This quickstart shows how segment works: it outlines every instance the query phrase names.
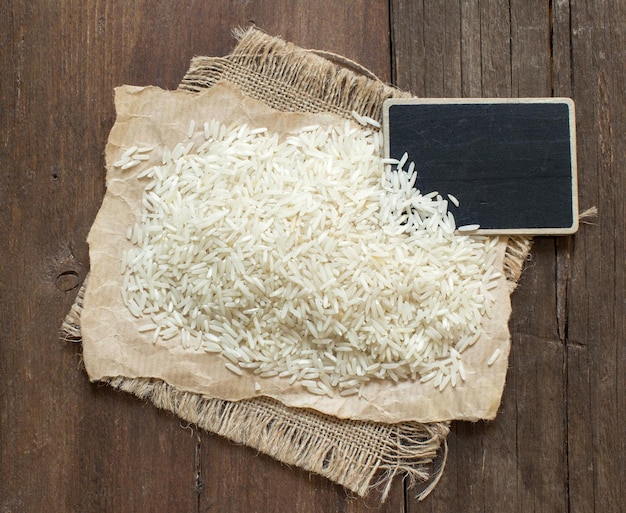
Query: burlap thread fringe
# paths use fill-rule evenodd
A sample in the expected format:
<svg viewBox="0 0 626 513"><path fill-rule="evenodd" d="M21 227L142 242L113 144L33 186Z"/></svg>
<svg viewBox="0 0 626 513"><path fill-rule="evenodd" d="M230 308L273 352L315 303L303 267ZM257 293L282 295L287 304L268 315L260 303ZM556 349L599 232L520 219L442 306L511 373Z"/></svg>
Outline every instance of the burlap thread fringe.
<svg viewBox="0 0 626 513"><path fill-rule="evenodd" d="M235 32L240 41L232 53L225 58L205 57L195 57L191 62L190 68L181 82L179 89L198 92L222 80L232 83L245 93L280 111L317 113L330 112L345 117L350 117L352 110L376 119L381 119L383 100L393 97L410 97L410 95L376 80L361 76L313 53L253 29Z"/></svg>
<svg viewBox="0 0 626 513"><path fill-rule="evenodd" d="M383 501L388 495L394 476L399 475L407 477L411 485L431 480L435 483L444 466L432 473L428 467L438 457L438 452L449 431L448 423L419 424L413 422L390 424L338 419L312 410L290 408L271 398L258 398L236 402L205 398L200 395L181 391L160 380L116 377L105 381L111 386L151 402L157 407L173 413L182 419L199 427L267 454L282 462L324 476L361 496L366 495L371 488L379 489ZM85 288L84 284L63 325L64 340L74 342L81 342L80 319ZM430 491L430 487L421 492L424 496Z"/></svg>

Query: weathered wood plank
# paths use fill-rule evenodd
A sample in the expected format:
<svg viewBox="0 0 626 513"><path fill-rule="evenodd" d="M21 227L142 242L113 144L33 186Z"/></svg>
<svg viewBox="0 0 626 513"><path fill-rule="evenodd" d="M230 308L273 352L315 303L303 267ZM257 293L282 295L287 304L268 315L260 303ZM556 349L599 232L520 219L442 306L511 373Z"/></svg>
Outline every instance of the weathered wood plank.
<svg viewBox="0 0 626 513"><path fill-rule="evenodd" d="M593 438L591 434L589 365L587 348L570 339L569 329L572 286L571 282L583 268L580 264L576 267L572 265L572 255L574 248L584 241L589 227L582 225L580 233L575 237L568 237L557 240L557 276L558 280L557 301L557 317L559 337L566 345L567 389L566 401L567 426L566 424L568 476L568 510L572 512L588 513L594 511L593 498L593 469L591 458L593 451ZM552 52L552 91L555 96L573 97L572 68L572 54L571 13L569 1L551 2ZM580 106L577 104L578 128L580 132L581 121L586 117L581 117ZM588 194L586 186L580 189L580 196ZM579 166L579 176L585 172ZM581 151L578 156L580 166ZM571 396L573 390L577 396ZM580 137L578 143L580 149Z"/></svg>
<svg viewBox="0 0 626 513"><path fill-rule="evenodd" d="M511 96L520 97L551 96L551 26L549 5L543 0L528 0L524 2L518 1L510 1L510 19L511 27L510 31L511 49Z"/></svg>
<svg viewBox="0 0 626 513"><path fill-rule="evenodd" d="M499 0L480 0L479 5L480 24L478 28L480 36L480 56L481 90L478 96L485 97L512 97L512 58L513 60L511 33L511 9L510 2Z"/></svg>
<svg viewBox="0 0 626 513"><path fill-rule="evenodd" d="M533 249L533 261L537 263L535 267L529 269L523 277L513 303L516 312L512 317L512 343L515 350L515 360L511 372L514 376L516 417L517 509L531 511L566 511L567 473L565 455L565 405L564 348L557 336L554 260L554 240L543 239L537 241ZM552 264L543 266L543 261Z"/></svg>
<svg viewBox="0 0 626 513"><path fill-rule="evenodd" d="M570 263L571 275L567 298L568 388L568 452L570 467L570 509L574 512L622 510L626 499L626 469L623 456L626 452L626 427L622 420L626 411L625 376L626 357L624 352L625 330L625 237L624 222L626 210L624 196L626 189L622 161L626 148L626 121L624 91L626 72L624 64L626 4L615 1L599 1L591 3L560 2L554 7L562 11L562 16L569 15L569 36L571 40L571 90L577 105L578 119L580 201L583 208L596 205L599 212L594 224L584 227L574 241Z"/></svg>
<svg viewBox="0 0 626 513"><path fill-rule="evenodd" d="M480 0L471 0L466 2L460 2L461 6L461 20L460 25L461 35L461 74L462 96L467 97L482 97L482 52L481 41L482 37L480 4Z"/></svg>
<svg viewBox="0 0 626 513"><path fill-rule="evenodd" d="M85 238L104 193L104 172L102 152L113 120L112 87L125 82L175 86L194 50L190 39L186 45L165 45L162 31L152 45L146 44L143 22L149 17L149 7L142 3L127 7L90 1L60 3L13 3L2 8L2 63L2 142L0 146L2 210L1 238L3 247L1 296L2 340L0 411L0 510L5 511L136 511L193 510L197 504L194 469L195 439L180 427L178 420L125 395L89 384L80 366L77 348L58 341L59 327L89 266ZM186 29L182 19L170 28L170 37ZM167 54L174 46L182 55ZM143 60L132 63L138 50Z"/></svg>
<svg viewBox="0 0 626 513"><path fill-rule="evenodd" d="M567 507L566 411L565 346L559 337L557 320L558 288L556 268L556 240L552 238L538 238L533 248L533 258L536 265L528 269L525 278L529 280L520 284L519 295L512 301L520 316L513 316L513 344L520 349L515 367L518 461L518 509L530 511L565 511ZM551 28L550 9L546 1L511 2L511 38L512 96L548 96L552 95Z"/></svg>
<svg viewBox="0 0 626 513"><path fill-rule="evenodd" d="M394 80L396 85L421 97L459 97L461 92L461 40L459 36L461 17L459 1L445 0L440 2L392 2Z"/></svg>

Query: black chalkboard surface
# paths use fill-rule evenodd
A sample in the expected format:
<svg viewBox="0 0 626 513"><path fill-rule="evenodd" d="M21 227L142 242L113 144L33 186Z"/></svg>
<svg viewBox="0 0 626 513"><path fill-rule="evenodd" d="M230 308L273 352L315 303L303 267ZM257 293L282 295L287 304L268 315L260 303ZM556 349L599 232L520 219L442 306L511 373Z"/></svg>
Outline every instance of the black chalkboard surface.
<svg viewBox="0 0 626 513"><path fill-rule="evenodd" d="M568 98L543 98L538 99L391 99L385 102L383 112L386 157L400 159L406 151L409 162L414 161L418 175L415 186L424 194L437 190L445 199L450 193L460 201L458 207L450 203L449 209L455 217L457 226L478 224L478 233L495 234L572 234L578 229L574 103Z"/></svg>

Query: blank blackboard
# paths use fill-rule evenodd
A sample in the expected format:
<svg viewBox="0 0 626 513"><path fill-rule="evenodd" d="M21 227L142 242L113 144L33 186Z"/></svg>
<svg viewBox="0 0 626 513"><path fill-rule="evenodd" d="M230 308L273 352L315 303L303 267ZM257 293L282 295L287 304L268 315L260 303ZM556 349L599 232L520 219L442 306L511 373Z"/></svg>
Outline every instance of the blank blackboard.
<svg viewBox="0 0 626 513"><path fill-rule="evenodd" d="M416 187L424 194L437 190L445 199L451 193L459 200L459 206L449 205L457 226L479 224L481 234L571 234L578 229L574 103L568 98L545 98L540 99L436 99L386 100L383 113L386 157L398 159L407 151L409 161L415 162L417 173Z"/></svg>

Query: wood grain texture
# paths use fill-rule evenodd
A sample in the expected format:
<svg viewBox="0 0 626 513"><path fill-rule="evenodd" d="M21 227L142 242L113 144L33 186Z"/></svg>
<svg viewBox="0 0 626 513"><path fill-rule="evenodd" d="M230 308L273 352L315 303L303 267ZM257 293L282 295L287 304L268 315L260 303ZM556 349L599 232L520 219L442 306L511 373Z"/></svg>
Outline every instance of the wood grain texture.
<svg viewBox="0 0 626 513"><path fill-rule="evenodd" d="M97 0L8 2L0 7L0 211L0 511L98 512L235 511L449 512L456 511L619 511L626 502L626 434L625 277L626 213L623 156L626 152L625 53L626 4L620 0L573 2L566 0L479 0L307 2L303 0L186 1L175 4L161 0L126 2ZM105 192L103 148L114 120L113 88L124 83L175 88L193 55L224 55L234 46L231 29L251 23L302 46L336 52L361 63L380 77L420 96L572 96L577 104L580 208L599 206L599 217L572 237L538 239L513 299L512 348L508 380L497 420L489 423L454 423L449 440L449 458L442 480L430 497L421 503L397 481L386 504L351 498L338 486L223 439L185 427L174 417L127 395L87 383L77 347L58 341L58 330L89 267L86 237Z"/></svg>
<svg viewBox="0 0 626 513"><path fill-rule="evenodd" d="M624 64L626 6L622 1L601 2L558 6L570 19L570 75L572 95L578 104L581 175L581 201L583 205L598 205L598 219L573 241L571 256L566 312L568 371L568 441L571 485L570 506L572 511L620 511L626 500L625 482L626 426L623 421L626 405L625 304L625 186L623 159L626 149L626 102L624 98L626 71Z"/></svg>

